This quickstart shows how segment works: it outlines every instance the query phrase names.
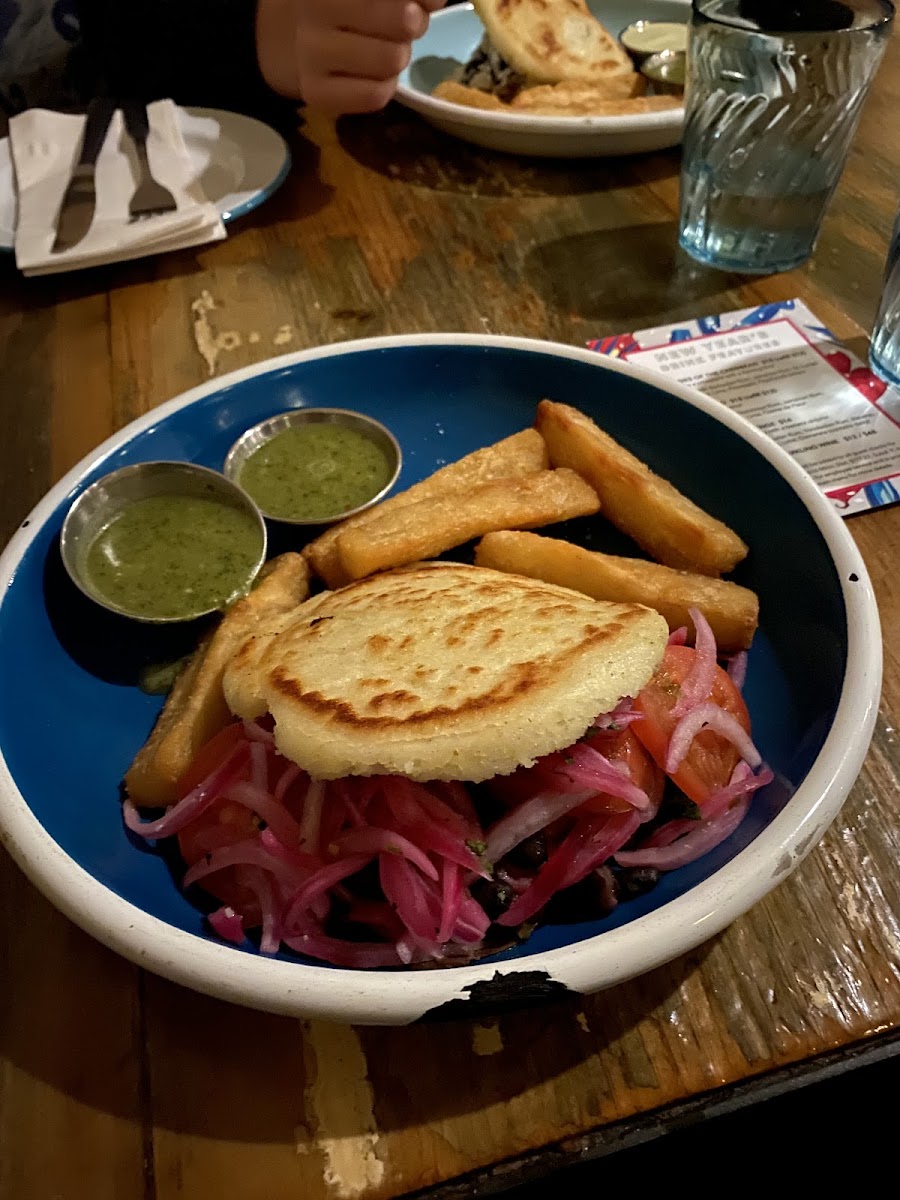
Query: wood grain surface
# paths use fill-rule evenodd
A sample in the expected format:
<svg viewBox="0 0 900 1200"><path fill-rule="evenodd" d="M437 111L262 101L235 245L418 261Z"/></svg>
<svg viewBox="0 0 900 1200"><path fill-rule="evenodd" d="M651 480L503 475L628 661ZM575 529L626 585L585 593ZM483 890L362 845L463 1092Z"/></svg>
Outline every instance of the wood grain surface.
<svg viewBox="0 0 900 1200"><path fill-rule="evenodd" d="M7 1200L172 1200L179 1196L250 1200L379 1200L430 1188L461 1196L603 1148L614 1133L658 1129L698 1098L728 1098L752 1082L886 1045L900 1026L900 594L895 581L900 552L900 507L859 517L850 524L874 578L884 623L886 663L883 703L871 754L841 816L798 872L725 933L665 968L591 999L475 1025L463 1022L395 1030L304 1024L229 1007L144 974L96 944L55 912L0 853L0 1197ZM755 281L703 269L676 252L677 153L606 162L540 163L482 153L445 139L396 107L381 116L330 123L312 117L294 138L296 168L281 193L218 246L62 278L22 281L9 260L0 264L0 542L58 477L114 430L173 395L233 368L306 346L381 333L458 330L532 335L566 342L797 295L860 352L872 322L890 227L900 195L900 45L895 37L813 261L796 273Z"/></svg>

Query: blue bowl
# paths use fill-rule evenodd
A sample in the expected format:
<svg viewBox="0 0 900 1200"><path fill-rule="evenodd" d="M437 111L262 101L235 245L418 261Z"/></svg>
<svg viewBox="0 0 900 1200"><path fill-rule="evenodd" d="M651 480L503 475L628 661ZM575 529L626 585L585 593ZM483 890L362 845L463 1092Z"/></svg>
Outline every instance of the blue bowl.
<svg viewBox="0 0 900 1200"><path fill-rule="evenodd" d="M377 1023L405 1023L448 1004L502 1003L515 997L599 990L677 956L724 927L789 873L834 818L862 764L877 709L881 659L878 615L864 565L841 521L807 475L764 435L718 404L658 376L581 350L521 339L459 335L423 335L345 344L267 362L203 386L143 417L108 441L57 485L27 519L0 558L0 658L8 685L0 691L0 837L27 874L56 905L97 938L148 968L207 993L271 1011ZM474 966L420 972L355 972L313 964L286 953L270 959L219 942L206 933L202 914L179 891L176 868L162 854L130 840L121 822L119 784L161 705L134 685L141 664L187 649L197 628L160 634L183 644L148 639L148 629L104 613L74 592L59 562L58 536L68 505L92 480L117 467L154 459L182 459L220 469L229 446L244 429L294 406L339 406L363 411L388 425L404 448L403 488L445 463L529 425L543 396L576 405L687 494L738 531L752 550L735 577L761 596L761 627L751 651L746 692L757 742L777 781L759 794L738 833L703 860L670 874L646 897L623 904L608 920L540 928L526 944ZM599 517L572 524L562 532L596 549L622 550L622 538Z"/></svg>

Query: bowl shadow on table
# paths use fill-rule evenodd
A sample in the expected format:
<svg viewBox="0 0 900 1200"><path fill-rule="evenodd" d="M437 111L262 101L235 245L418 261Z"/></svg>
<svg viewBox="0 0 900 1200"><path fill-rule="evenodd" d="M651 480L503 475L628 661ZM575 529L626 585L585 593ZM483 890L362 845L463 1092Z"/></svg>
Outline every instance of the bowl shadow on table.
<svg viewBox="0 0 900 1200"><path fill-rule="evenodd" d="M678 224L673 220L602 229L570 235L535 246L528 254L523 267L527 281L548 307L585 319L614 323L614 329L598 328L597 332L632 332L643 323L663 323L692 312L695 316L700 301L711 314L735 306L734 294L747 278L709 268L693 261L678 245Z"/></svg>
<svg viewBox="0 0 900 1200"><path fill-rule="evenodd" d="M626 183L647 182L676 176L679 170L677 153L663 153L642 159L640 175L636 172L633 159L554 159L517 156L481 149L443 133L392 104L385 112L371 116L343 118L337 122L338 141L345 152L359 164L390 179L443 193L498 198L529 198L585 195L620 188Z"/></svg>
<svg viewBox="0 0 900 1200"><path fill-rule="evenodd" d="M374 1097L372 1109L375 1125L382 1134L460 1116L515 1097L566 1076L610 1044L628 1043L624 1071L629 1087L645 1088L657 1085L654 1069L639 1040L628 1032L653 1012L671 1006L672 998L708 947L645 976L641 980L590 998L572 997L532 1010L521 1010L494 1017L489 1026L463 1020L401 1028L356 1027ZM296 1113L284 1112L284 1097L296 1093L299 1078L308 1090L330 1066L321 1049L331 1038L309 1038L304 1049L293 1020L255 1013L192 993L161 980L147 979L148 1023L160 1054L150 1069L175 1070L173 1085L154 1093L154 1119L166 1128L230 1140L252 1140L295 1139ZM329 1139L367 1135L369 1117L350 1101L331 1117L326 1133ZM265 1112L247 1112L241 1096L260 1096L268 1086L274 1095ZM598 1095L584 1100L598 1110L608 1085L603 1079L590 1080ZM477 1053L479 1028L485 1031L493 1053ZM228 1072L221 1072L222 1045L230 1047ZM314 1105L307 1101L307 1119L315 1118ZM287 1048L298 1044L297 1061Z"/></svg>
<svg viewBox="0 0 900 1200"><path fill-rule="evenodd" d="M226 1141L297 1144L297 1123L315 1124L314 1105L301 1099L329 1062L316 1058L311 1043L330 1039L302 1039L299 1021L230 1005L141 972L90 938L49 906L0 849L0 888L7 925L0 927L0 964L7 944L10 956L31 955L35 960L29 997L0 1004L0 1059L94 1110L178 1132ZM680 986L715 945L715 939L686 956L631 982L590 997L571 997L543 1007L495 1016L490 1027L463 1020L401 1028L356 1027L374 1097L374 1122L384 1134L476 1111L560 1079L612 1045L627 1089L657 1087L654 1066L635 1027L658 1011L664 1022ZM330 1138L370 1134L357 1104L347 1104L323 1131ZM583 1104L597 1113L611 1087L598 1070L584 1085ZM48 952L59 965L58 983L66 989L64 1005L37 965ZM491 1056L478 1052L478 1029L487 1030ZM28 913L27 929L9 921L12 911Z"/></svg>

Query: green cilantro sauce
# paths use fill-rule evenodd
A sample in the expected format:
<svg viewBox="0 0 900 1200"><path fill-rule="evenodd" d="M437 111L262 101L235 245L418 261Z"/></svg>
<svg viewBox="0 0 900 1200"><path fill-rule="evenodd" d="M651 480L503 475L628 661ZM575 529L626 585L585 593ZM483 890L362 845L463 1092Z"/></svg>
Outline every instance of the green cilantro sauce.
<svg viewBox="0 0 900 1200"><path fill-rule="evenodd" d="M111 603L137 617L173 619L195 615L222 607L248 586L262 547L259 529L250 514L211 499L180 495L161 495L139 500L128 506L92 540L86 552L82 572L88 584Z"/></svg>
<svg viewBox="0 0 900 1200"><path fill-rule="evenodd" d="M389 483L391 475L391 466L384 452L371 440L355 429L331 422L296 426L279 433L249 456L240 473L239 483L267 515L285 520L324 521L352 510L372 499Z"/></svg>

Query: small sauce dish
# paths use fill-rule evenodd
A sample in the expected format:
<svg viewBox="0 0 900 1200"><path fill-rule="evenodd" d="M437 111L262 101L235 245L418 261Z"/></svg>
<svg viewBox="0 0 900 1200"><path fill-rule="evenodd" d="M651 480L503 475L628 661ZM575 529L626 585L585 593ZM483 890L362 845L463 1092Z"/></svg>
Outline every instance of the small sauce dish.
<svg viewBox="0 0 900 1200"><path fill-rule="evenodd" d="M68 574L80 591L108 611L146 623L159 624L188 621L220 611L249 590L267 555L267 530L260 511L244 492L218 472L189 463L157 461L122 468L94 482L71 505L61 531L61 556Z"/></svg>
<svg viewBox="0 0 900 1200"><path fill-rule="evenodd" d="M641 65L639 70L650 82L652 91L657 94L681 95L684 91L686 82L687 62L686 54L682 51L667 50L648 56Z"/></svg>
<svg viewBox="0 0 900 1200"><path fill-rule="evenodd" d="M688 42L688 27L685 23L638 20L623 30L619 40L639 68L646 59L655 54L665 51L686 54Z"/></svg>
<svg viewBox="0 0 900 1200"><path fill-rule="evenodd" d="M268 519L299 526L319 526L333 523L364 511L379 502L394 486L403 463L399 443L386 427L374 419L354 411L334 408L299 408L272 417L247 430L230 448L224 464L224 476L245 491Z"/></svg>

